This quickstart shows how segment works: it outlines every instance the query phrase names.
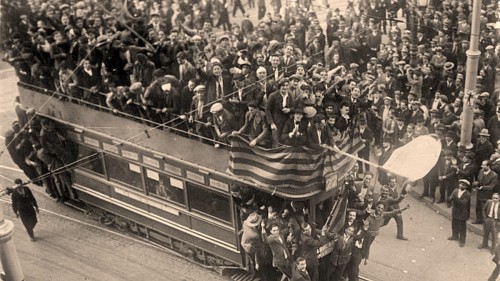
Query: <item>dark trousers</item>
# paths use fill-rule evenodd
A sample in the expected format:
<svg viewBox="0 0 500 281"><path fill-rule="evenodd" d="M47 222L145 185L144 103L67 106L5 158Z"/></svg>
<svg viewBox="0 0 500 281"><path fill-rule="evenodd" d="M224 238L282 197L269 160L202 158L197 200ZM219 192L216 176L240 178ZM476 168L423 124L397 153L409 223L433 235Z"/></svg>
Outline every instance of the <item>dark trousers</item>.
<svg viewBox="0 0 500 281"><path fill-rule="evenodd" d="M475 208L476 214L476 221L481 222L483 222L483 216L482 211L487 200L479 199L477 199L476 202L476 210Z"/></svg>
<svg viewBox="0 0 500 281"><path fill-rule="evenodd" d="M249 0L248 3L250 9L255 7L255 1L253 0Z"/></svg>
<svg viewBox="0 0 500 281"><path fill-rule="evenodd" d="M438 182L438 176L435 168L434 168L423 178L424 186L424 190L422 195L431 197L431 198L435 199L435 195L436 189Z"/></svg>
<svg viewBox="0 0 500 281"><path fill-rule="evenodd" d="M266 11L266 7L264 6L259 6L258 9L258 20L262 19L265 15Z"/></svg>
<svg viewBox="0 0 500 281"><path fill-rule="evenodd" d="M368 143L367 145L368 146L358 152L358 157L359 157L365 160L369 161L370 152L370 148ZM359 168L359 172L362 173L365 171L369 171L371 166L360 161L358 161Z"/></svg>
<svg viewBox="0 0 500 281"><path fill-rule="evenodd" d="M245 14L245 10L241 2L241 0L235 0L234 2L233 13L233 17L235 17L237 10L240 9L243 15Z"/></svg>
<svg viewBox="0 0 500 281"><path fill-rule="evenodd" d="M492 244L491 249L495 249L494 248L496 244L496 241L498 229L497 223L493 218L489 217L487 217L484 222L483 227L483 241L482 245L487 248L488 244L489 236L491 235L492 240Z"/></svg>
<svg viewBox="0 0 500 281"><path fill-rule="evenodd" d="M332 281L338 281L342 280L342 277L343 273L347 266L347 264L342 264L335 266L336 265L331 265L328 269L327 276L328 276L327 280Z"/></svg>
<svg viewBox="0 0 500 281"><path fill-rule="evenodd" d="M389 220L393 219L396 221L397 227L397 237L403 237L403 222L401 213L386 217L382 226L388 225L387 224L391 221Z"/></svg>
<svg viewBox="0 0 500 281"><path fill-rule="evenodd" d="M362 257L366 259L369 259L370 249L371 245L375 239L376 237L377 236L367 235L363 242L363 253Z"/></svg>
<svg viewBox="0 0 500 281"><path fill-rule="evenodd" d="M359 266L362 260L362 254L361 249L354 249L353 252L345 270L346 270L347 276L349 281L358 281L359 279Z"/></svg>
<svg viewBox="0 0 500 281"><path fill-rule="evenodd" d="M458 238L460 243L465 243L466 239L466 220L457 219L453 218L452 221L452 237L457 238Z"/></svg>
<svg viewBox="0 0 500 281"><path fill-rule="evenodd" d="M498 263L492 273L488 279L488 281L496 281L499 275L500 271L500 266Z"/></svg>

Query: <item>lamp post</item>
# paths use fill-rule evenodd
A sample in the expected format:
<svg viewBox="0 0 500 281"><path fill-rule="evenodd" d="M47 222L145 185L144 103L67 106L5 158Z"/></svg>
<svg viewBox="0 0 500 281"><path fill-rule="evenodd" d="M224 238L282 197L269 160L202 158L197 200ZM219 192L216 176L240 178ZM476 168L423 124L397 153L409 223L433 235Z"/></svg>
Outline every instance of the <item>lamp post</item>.
<svg viewBox="0 0 500 281"><path fill-rule="evenodd" d="M482 0L473 0L472 19L470 41L470 46L466 53L467 57L466 72L466 78L464 90L462 121L460 140L460 145L465 146L466 149L470 149L474 146L471 142L472 135L473 117L472 111L475 97L476 86L480 52L478 48L479 42L480 12L481 10Z"/></svg>
<svg viewBox="0 0 500 281"><path fill-rule="evenodd" d="M0 212L0 259L5 275L6 280L11 281L24 281L24 275L21 266L14 243L12 237L14 226L13 222L9 220L5 220L2 212Z"/></svg>

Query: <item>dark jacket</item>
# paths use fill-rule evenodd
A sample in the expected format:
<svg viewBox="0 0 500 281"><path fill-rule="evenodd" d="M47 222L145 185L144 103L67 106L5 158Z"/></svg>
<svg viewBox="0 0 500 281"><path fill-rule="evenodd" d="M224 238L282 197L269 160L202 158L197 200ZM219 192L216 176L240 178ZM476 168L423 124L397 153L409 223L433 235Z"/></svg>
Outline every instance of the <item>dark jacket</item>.
<svg viewBox="0 0 500 281"><path fill-rule="evenodd" d="M458 193L459 189L457 187L452 193L450 197L450 200L452 204L452 218L454 219L463 220L467 220L469 219L470 207L470 200L471 196L469 192L465 190L462 196L463 197L458 198Z"/></svg>

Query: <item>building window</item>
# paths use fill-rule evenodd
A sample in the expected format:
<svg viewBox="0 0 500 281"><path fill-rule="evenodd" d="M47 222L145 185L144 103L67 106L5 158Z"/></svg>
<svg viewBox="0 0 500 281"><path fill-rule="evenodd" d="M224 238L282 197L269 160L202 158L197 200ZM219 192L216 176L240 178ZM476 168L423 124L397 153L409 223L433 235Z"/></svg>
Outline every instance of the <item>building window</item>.
<svg viewBox="0 0 500 281"><path fill-rule="evenodd" d="M102 160L102 155L94 149L89 148L85 146L80 145L78 151L78 156L77 160L80 167L86 170L97 174L104 175L104 168Z"/></svg>
<svg viewBox="0 0 500 281"><path fill-rule="evenodd" d="M183 181L152 170L147 169L146 172L147 179L146 181L148 194L163 199L184 205L185 205L184 187L184 183Z"/></svg>
<svg viewBox="0 0 500 281"><path fill-rule="evenodd" d="M190 207L192 209L206 214L229 223L231 222L231 217L229 197L208 189L200 185L195 184L190 182L186 182L188 190L188 195Z"/></svg>
<svg viewBox="0 0 500 281"><path fill-rule="evenodd" d="M110 179L115 180L138 189L143 190L143 186L141 174L141 166L138 165L119 158L108 155L107 154L105 158L106 162L106 165Z"/></svg>

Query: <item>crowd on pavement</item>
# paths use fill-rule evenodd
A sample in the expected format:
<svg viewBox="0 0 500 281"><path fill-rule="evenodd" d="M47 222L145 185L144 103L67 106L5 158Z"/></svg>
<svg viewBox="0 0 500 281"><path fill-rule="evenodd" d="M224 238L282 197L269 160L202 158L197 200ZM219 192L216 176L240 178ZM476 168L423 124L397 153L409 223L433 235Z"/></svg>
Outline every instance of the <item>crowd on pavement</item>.
<svg viewBox="0 0 500 281"><path fill-rule="evenodd" d="M432 134L441 140L443 148L439 161L424 179L423 195L452 208L452 240L459 240L461 247L465 242L465 223L474 211L477 224L484 224L485 239L481 247L488 247L488 234L492 236L491 249L495 247L499 219L500 127L500 104L495 82L500 66L500 46L494 25L498 19L498 3L488 0L483 1L480 20L480 34L471 34L471 3L456 1L430 1L426 7L412 7L404 1L361 0L358 4L349 1L345 11L324 4L301 0L293 2L250 0L247 6L239 0L190 0L112 1L105 3L85 0L7 1L2 7L9 17L2 17L3 32L9 33L3 47L7 49L5 60L13 65L20 81L30 87L55 91L55 97L117 114L174 128L186 135L195 135L218 146L227 143L229 136L239 135L247 137L251 147L274 148L281 145L319 147L326 145L334 146L347 135L360 138L366 146L358 155L367 161L376 154L383 163L391 152L421 135ZM362 259L368 259L370 245L381 227L394 218L398 226L397 238L404 240L400 203L406 193L406 188L398 190L395 178L389 175L377 177L383 187L380 194L374 194L369 185L372 176L369 165L359 164L352 174L362 173L363 177L354 176L348 187L350 201L347 226L338 233L315 233L318 223L312 226L299 214L288 210L292 219L285 223L280 220L282 213L249 212L243 219L255 232L250 236L270 246L274 267L293 280L342 280L344 273L349 280L357 280L357 270ZM68 145L49 120L32 117L37 113L18 104L16 108L19 118L5 139L15 163L32 179L71 163ZM465 94L467 51L471 35L478 36L480 54L476 90ZM54 198L75 198L68 173L58 173L50 182L44 177L41 183ZM472 149L459 145L463 102L470 103L473 110ZM319 263L313 254L325 238L334 243L327 274L318 274ZM254 248L243 245L255 269L259 270L258 254ZM476 210L470 210L471 193L476 193ZM258 20L252 21L247 12L257 8ZM326 16L326 27L318 15L320 8ZM400 18L406 18L406 30L401 29ZM413 9L418 9L419 18L412 19ZM412 53L412 42L415 38L416 51ZM235 17L238 11L242 12L241 21ZM416 37L410 30L416 24ZM288 232L290 223L297 228Z"/></svg>

